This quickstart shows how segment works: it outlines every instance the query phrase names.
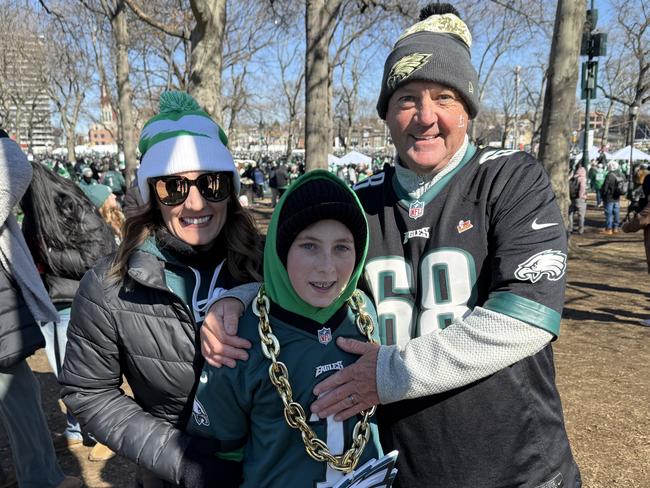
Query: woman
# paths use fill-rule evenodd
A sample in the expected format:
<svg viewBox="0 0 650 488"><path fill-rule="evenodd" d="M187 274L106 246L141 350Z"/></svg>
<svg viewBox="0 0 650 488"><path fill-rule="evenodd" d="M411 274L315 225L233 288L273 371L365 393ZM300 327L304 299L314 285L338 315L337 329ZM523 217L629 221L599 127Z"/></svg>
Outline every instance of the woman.
<svg viewBox="0 0 650 488"><path fill-rule="evenodd" d="M88 197L93 203L101 216L112 228L116 236L116 240L119 244L123 236L122 229L124 222L124 216L117 198L109 186L101 184L91 186L87 187L84 191Z"/></svg>
<svg viewBox="0 0 650 488"><path fill-rule="evenodd" d="M67 331L72 302L82 277L100 258L116 250L115 237L110 226L105 223L93 205L75 183L56 174L39 163L32 163L33 178L21 201L21 206L24 213L22 231L35 263L41 272L49 295L59 314L59 321L43 323L41 330L46 342L46 354L54 374L58 376L62 366L67 342ZM82 432L76 419L68 412L66 429L60 443L68 447L79 445L83 442Z"/></svg>
<svg viewBox="0 0 650 488"><path fill-rule="evenodd" d="M224 134L192 98L183 93L167 92L160 97L160 113L144 125L139 146L142 156L137 182L143 205L129 212L124 227L124 236L116 256L102 261L83 278L73 306L66 359L60 381L63 385L63 399L85 428L110 448L139 465L140 477L144 487L185 486L233 486L239 483L241 468L238 463L222 460L210 455L216 447L212 441L192 437L183 431L193 408L191 401L203 363L198 343L200 326L207 308L226 290L243 282L258 281L261 250L254 222L238 203L239 178ZM134 399L127 397L121 388L123 374L133 391Z"/></svg>

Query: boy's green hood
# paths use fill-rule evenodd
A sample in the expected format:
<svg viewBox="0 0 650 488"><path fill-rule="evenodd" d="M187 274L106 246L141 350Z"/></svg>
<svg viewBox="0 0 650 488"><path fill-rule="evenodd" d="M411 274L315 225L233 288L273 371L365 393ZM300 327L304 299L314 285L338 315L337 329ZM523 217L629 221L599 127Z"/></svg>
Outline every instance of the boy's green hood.
<svg viewBox="0 0 650 488"><path fill-rule="evenodd" d="M368 229L364 210L355 193L339 178L325 170L314 170L307 173L294 182L281 198L273 214L269 225L264 252L264 286L269 299L288 311L301 315L322 324L326 322L344 303L352 294L355 289L363 271L368 247ZM279 220L283 205L296 189L307 182L316 179L328 179L340 186L350 193L358 206L366 226L365 241L362 247L363 251L346 287L339 296L332 304L324 308L320 308L312 306L303 301L294 290L285 267L278 256L276 245Z"/></svg>

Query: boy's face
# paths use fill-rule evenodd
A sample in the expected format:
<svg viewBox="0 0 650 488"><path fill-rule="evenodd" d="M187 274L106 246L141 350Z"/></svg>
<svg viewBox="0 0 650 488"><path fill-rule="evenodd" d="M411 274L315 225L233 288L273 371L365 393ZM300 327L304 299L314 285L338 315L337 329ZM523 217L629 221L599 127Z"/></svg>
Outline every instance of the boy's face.
<svg viewBox="0 0 650 488"><path fill-rule="evenodd" d="M355 265L355 253L353 237L349 229L342 223L334 220L321 220L301 231L295 239L289 249L287 260L287 270L292 286L301 299L312 306L322 308L329 306L340 294L347 285Z"/></svg>

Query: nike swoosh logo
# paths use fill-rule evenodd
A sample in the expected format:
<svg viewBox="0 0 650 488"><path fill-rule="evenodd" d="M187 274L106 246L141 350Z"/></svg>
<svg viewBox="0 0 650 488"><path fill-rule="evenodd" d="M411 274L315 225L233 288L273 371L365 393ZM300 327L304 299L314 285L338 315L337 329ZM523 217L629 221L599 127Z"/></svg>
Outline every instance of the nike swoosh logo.
<svg viewBox="0 0 650 488"><path fill-rule="evenodd" d="M532 229L535 230L539 230L550 227L558 225L558 223L551 223L539 224L537 223L537 219L535 219L531 225Z"/></svg>

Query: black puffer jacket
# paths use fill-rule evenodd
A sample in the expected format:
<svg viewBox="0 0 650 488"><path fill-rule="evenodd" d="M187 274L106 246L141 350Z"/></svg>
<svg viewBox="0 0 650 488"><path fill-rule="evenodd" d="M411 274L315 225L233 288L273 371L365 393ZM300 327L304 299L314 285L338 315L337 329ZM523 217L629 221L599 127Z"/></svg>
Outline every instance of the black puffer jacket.
<svg viewBox="0 0 650 488"><path fill-rule="evenodd" d="M178 483L180 479L180 463L190 438L183 431L192 409L191 399L204 361L199 348L199 330L187 306L166 285L163 262L151 254L137 249L129 259L126 283L110 285L105 277L111 261L103 259L83 277L73 303L64 366L58 381L63 385L62 399L85 429L118 453L155 473L159 477ZM134 392L134 400L125 395L121 389L123 374Z"/></svg>

